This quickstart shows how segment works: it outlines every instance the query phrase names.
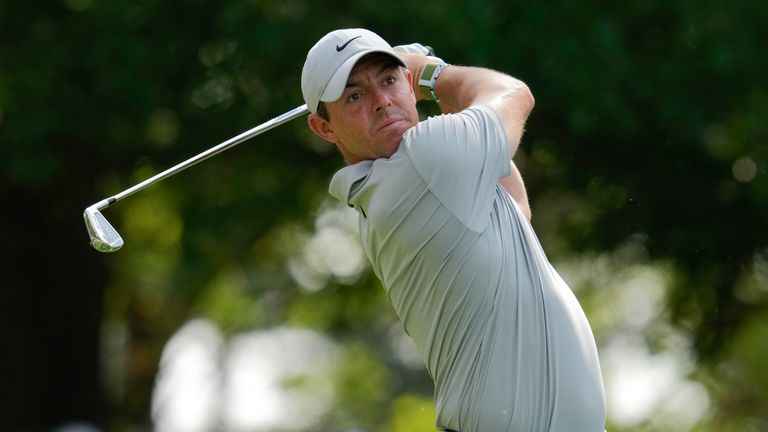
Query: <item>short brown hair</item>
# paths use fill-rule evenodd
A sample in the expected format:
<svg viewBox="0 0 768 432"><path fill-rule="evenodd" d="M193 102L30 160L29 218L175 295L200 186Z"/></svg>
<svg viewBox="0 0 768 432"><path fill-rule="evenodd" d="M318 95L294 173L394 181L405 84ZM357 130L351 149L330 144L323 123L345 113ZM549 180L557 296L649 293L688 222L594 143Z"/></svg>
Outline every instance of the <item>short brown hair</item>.
<svg viewBox="0 0 768 432"><path fill-rule="evenodd" d="M316 115L327 121L329 121L330 120L329 115L326 108L325 102L319 100L318 105L316 111Z"/></svg>

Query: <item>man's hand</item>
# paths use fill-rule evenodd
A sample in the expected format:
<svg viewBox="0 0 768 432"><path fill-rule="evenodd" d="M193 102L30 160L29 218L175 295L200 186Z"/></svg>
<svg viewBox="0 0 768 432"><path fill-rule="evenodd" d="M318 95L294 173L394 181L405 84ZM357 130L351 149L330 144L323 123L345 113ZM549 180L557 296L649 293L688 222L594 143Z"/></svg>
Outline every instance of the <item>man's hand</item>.
<svg viewBox="0 0 768 432"><path fill-rule="evenodd" d="M437 62L444 62L442 59L436 56L434 51L431 47L423 45L419 43L411 43L413 44L399 45L392 48L397 54L403 53L416 54L420 54L429 57L432 61Z"/></svg>

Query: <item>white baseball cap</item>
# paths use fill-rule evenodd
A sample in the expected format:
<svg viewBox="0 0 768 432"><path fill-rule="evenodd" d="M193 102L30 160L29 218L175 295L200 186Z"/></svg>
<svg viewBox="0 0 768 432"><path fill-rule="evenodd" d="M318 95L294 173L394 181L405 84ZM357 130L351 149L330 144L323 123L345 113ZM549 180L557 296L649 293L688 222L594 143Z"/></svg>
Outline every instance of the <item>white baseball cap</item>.
<svg viewBox="0 0 768 432"><path fill-rule="evenodd" d="M341 96L346 86L349 75L357 61L366 54L379 52L392 56L400 65L405 66L404 62L397 56L390 44L376 34L366 29L353 28L336 30L329 33L317 42L309 51L302 70L301 83L303 97L310 111L315 114L320 101L331 102L338 100Z"/></svg>

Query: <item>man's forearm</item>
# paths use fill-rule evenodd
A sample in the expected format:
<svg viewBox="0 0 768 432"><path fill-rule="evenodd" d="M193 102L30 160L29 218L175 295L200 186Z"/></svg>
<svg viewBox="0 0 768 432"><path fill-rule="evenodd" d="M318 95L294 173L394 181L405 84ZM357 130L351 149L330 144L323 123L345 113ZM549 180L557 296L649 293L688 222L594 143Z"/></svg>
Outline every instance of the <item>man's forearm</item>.
<svg viewBox="0 0 768 432"><path fill-rule="evenodd" d="M528 87L521 81L506 74L489 69L478 67L451 66L445 69L436 81L434 88L434 92L444 113L457 112L475 105L489 105L499 114L509 139L510 157L514 155L524 130L524 125L534 105L534 99ZM414 92L418 100L425 98L419 88L418 80L425 66L435 60L423 55L413 54L401 55L412 75Z"/></svg>
<svg viewBox="0 0 768 432"><path fill-rule="evenodd" d="M441 107L447 112L457 112L475 105L503 100L507 103L516 105L521 113L520 117L526 117L532 107L532 99L524 83L508 75L489 69L479 67L451 66L444 71L436 82L435 93L439 98Z"/></svg>

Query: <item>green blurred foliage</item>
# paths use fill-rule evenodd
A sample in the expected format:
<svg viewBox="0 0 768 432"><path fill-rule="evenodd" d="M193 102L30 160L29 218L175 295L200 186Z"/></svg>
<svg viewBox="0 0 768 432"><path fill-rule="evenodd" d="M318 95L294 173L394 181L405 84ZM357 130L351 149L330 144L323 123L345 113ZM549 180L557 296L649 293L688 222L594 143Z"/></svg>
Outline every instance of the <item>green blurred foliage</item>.
<svg viewBox="0 0 768 432"><path fill-rule="evenodd" d="M435 418L436 414L433 399L411 394L405 394L396 398L392 403L393 411L390 424L386 429L392 432L426 432L435 430Z"/></svg>
<svg viewBox="0 0 768 432"><path fill-rule="evenodd" d="M345 349L337 379L340 398L325 424L330 431L346 427L399 431L431 427L429 376L400 360L388 342L398 321L370 270L351 280L323 274L314 292L301 285L288 264L301 253L327 200L327 181L342 162L332 147L312 136L301 119L285 125L123 201L104 213L127 241L124 250L106 257L90 250L79 214L86 206L302 103L298 79L306 50L333 27L369 26L394 44L418 41L432 45L447 62L493 67L519 77L531 87L537 102L516 160L528 183L537 231L553 260L575 268L572 282L594 323L600 343L623 322L617 305L635 300L616 293L632 275L616 269L639 265L662 269L663 303L643 333L649 346L663 351L671 329L683 335L697 364L691 376L708 387L713 407L695 431L763 431L768 423L768 382L760 366L768 361L765 339L768 307L768 145L768 67L763 46L768 37L768 5L765 1L593 2L562 0L544 3L466 0L449 5L437 0L383 4L377 1L242 0L206 2L68 0L0 3L0 189L4 203L0 239L7 255L0 329L6 389L0 403L0 424L11 430L45 430L81 418L114 430L132 430L150 425L150 398L163 345L185 321L202 315L229 333L286 324L314 328L338 340ZM653 422L615 430L660 430Z"/></svg>

